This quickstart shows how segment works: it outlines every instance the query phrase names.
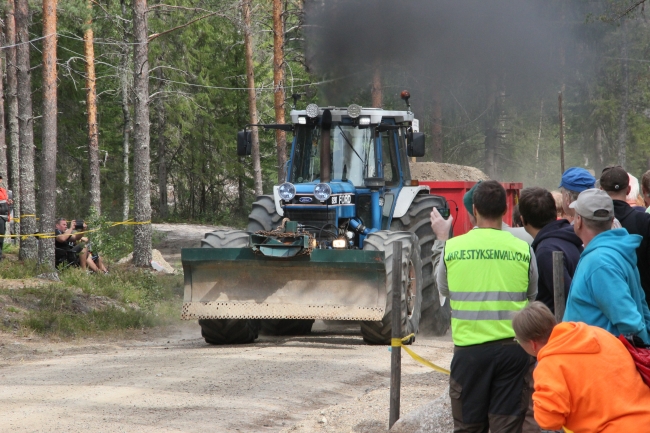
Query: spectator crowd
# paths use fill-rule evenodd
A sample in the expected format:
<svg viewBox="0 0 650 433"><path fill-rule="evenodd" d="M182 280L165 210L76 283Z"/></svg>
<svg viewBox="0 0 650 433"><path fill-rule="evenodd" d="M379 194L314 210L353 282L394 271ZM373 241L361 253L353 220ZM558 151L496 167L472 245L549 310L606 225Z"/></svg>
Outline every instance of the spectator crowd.
<svg viewBox="0 0 650 433"><path fill-rule="evenodd" d="M641 352L650 342L650 312L647 301L650 288L650 207L650 170L642 176L641 184L620 166L606 167L597 179L585 169L573 167L563 172L558 192L536 187L523 189L513 216L512 227L504 226L502 220L506 213L506 192L497 181L480 181L466 195L463 202L474 226L467 234L450 238L453 216L445 220L434 207L431 213L431 226L437 239L432 250L435 275L442 304L449 302L452 312L452 337L455 347L451 366L450 389L455 432L490 432L494 433L560 431L579 433L598 432L650 431L650 388L640 373L628 347L636 346ZM553 272L553 252L563 252L564 297L555 299ZM559 324L555 315L556 301L565 309Z"/></svg>

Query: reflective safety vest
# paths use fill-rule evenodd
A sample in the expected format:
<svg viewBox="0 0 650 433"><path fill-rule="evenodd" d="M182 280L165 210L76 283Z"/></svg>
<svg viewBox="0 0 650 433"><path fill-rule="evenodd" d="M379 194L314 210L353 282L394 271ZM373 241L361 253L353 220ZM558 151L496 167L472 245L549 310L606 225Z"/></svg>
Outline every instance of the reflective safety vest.
<svg viewBox="0 0 650 433"><path fill-rule="evenodd" d="M458 346L468 346L513 337L512 316L527 305L527 291L529 282L530 248L528 244L505 231L487 228L475 228L466 234L446 241L444 252L444 263L446 267L452 313L451 325L454 344Z"/></svg>

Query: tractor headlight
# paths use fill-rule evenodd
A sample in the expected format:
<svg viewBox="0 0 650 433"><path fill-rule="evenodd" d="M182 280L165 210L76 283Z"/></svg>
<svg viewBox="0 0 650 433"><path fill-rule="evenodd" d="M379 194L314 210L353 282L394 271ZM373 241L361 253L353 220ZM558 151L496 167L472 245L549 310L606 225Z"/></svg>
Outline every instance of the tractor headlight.
<svg viewBox="0 0 650 433"><path fill-rule="evenodd" d="M278 187L278 193L281 199L287 201L291 200L295 197L296 193L296 191L295 187L292 183L288 182L284 183Z"/></svg>
<svg viewBox="0 0 650 433"><path fill-rule="evenodd" d="M331 188L328 184L324 183L320 183L315 186L314 191L314 195L318 200L322 202L325 201L331 196L332 192Z"/></svg>
<svg viewBox="0 0 650 433"><path fill-rule="evenodd" d="M353 119L359 117L361 112L361 106L360 106L356 104L352 104L348 107L347 112L348 110L348 116Z"/></svg>
<svg viewBox="0 0 650 433"><path fill-rule="evenodd" d="M313 104L309 104L306 108L306 113L308 117L313 118L317 117L319 113L319 108L317 104L311 103Z"/></svg>
<svg viewBox="0 0 650 433"><path fill-rule="evenodd" d="M346 249L347 245L347 240L344 238L338 238L334 240L333 239L332 246L335 249Z"/></svg>

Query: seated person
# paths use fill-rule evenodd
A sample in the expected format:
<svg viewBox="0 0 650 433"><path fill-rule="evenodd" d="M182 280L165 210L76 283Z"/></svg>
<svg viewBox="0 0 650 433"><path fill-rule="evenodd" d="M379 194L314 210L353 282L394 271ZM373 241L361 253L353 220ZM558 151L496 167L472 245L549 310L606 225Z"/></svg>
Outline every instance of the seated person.
<svg viewBox="0 0 650 433"><path fill-rule="evenodd" d="M89 240L80 233L75 234L72 225L68 228L67 222L65 218L58 218L55 223L55 240L56 262L57 266L63 263L75 266L81 266L82 269L89 269L95 272L101 271L105 273L108 272L103 263L98 255L92 255L84 244L78 245L79 242L87 243ZM83 230L87 230L87 225L83 223Z"/></svg>

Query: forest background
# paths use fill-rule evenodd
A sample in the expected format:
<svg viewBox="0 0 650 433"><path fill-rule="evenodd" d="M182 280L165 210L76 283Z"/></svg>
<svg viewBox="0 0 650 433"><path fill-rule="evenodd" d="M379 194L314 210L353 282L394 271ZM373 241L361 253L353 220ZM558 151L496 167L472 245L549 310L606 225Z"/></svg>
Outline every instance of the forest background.
<svg viewBox="0 0 650 433"><path fill-rule="evenodd" d="M351 103L404 110L399 92L408 88L415 113L428 140L427 160L480 167L492 178L555 189L561 175L558 94L563 96L565 167L581 166L599 173L605 165L620 164L637 177L650 168L650 26L641 0L531 0L437 1L339 0L174 0L163 3L143 0L2 0L2 71L0 143L0 171L17 198L22 234L47 233L55 215L72 219L101 215L102 221L134 220L136 265L150 262L151 234L148 221L190 221L232 225L245 221L256 194L269 192L279 179L286 156L283 133L259 132L259 151L250 158L236 157L236 133L254 118L263 124L286 120L294 102L291 96L299 93L298 110L311 103L345 106ZM21 257L50 262L51 250L32 236L21 240ZM40 216L40 227L35 223L30 215Z"/></svg>

